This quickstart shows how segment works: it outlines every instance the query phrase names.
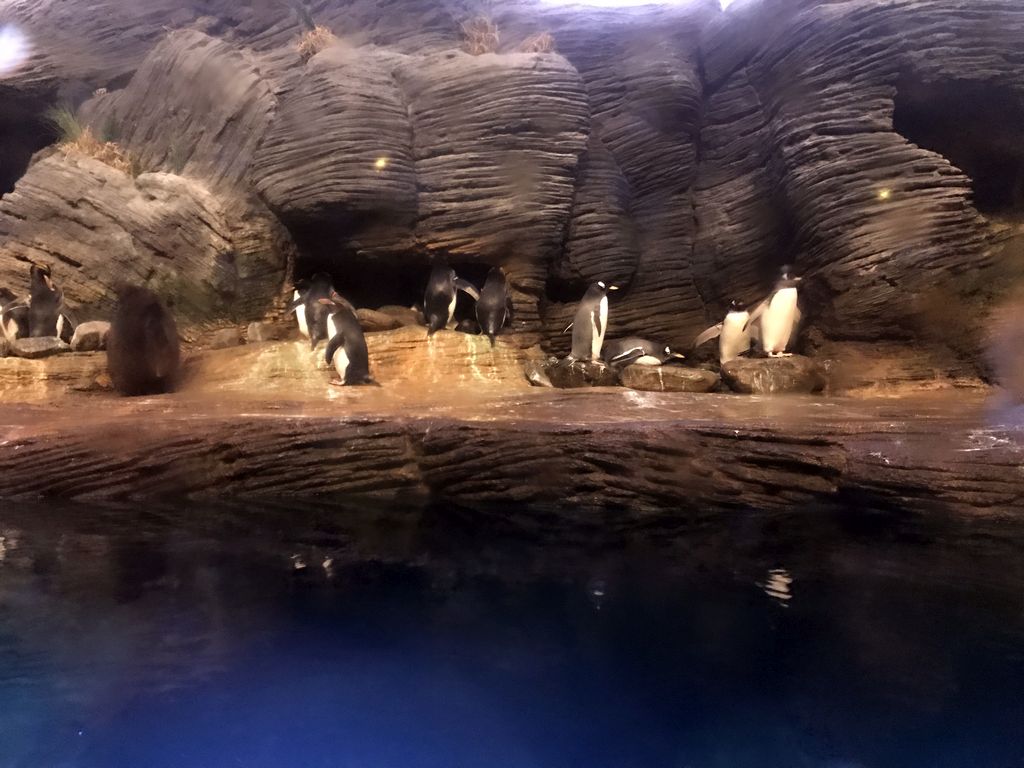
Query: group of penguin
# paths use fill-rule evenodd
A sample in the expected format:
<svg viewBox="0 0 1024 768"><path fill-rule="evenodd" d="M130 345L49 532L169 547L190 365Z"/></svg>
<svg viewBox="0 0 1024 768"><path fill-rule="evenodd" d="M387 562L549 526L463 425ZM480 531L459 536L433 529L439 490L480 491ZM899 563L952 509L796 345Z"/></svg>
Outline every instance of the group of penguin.
<svg viewBox="0 0 1024 768"><path fill-rule="evenodd" d="M369 356L365 336L354 306L337 293L328 274L318 273L310 279L296 284L290 309L295 312L300 332L310 340L313 350L322 341L327 340L325 362L337 372L339 385L377 384L370 373ZM723 321L701 333L694 342L694 348L718 337L720 362L724 364L749 351L757 339L769 357L784 356L801 317L797 289L800 280L788 266L783 268L773 291L752 310L735 300ZM634 336L603 344L608 322L608 293L619 289L599 281L591 285L580 302L573 321L564 332L573 331L569 361L601 360L614 367L633 365L661 365L686 358L668 346ZM482 291L460 276L440 259L433 265L424 296L424 311L428 337L449 325L453 320L459 290L471 296L476 304L476 315L480 329L494 346L496 336L512 321L513 307L507 277L499 267L491 268Z"/></svg>
<svg viewBox="0 0 1024 768"><path fill-rule="evenodd" d="M334 289L330 276L324 273L317 273L310 280L296 282L290 307L295 313L300 333L310 339L312 349L326 339L325 362L337 372L339 385L377 385L370 372L368 349L364 333L354 306ZM493 347L496 337L512 318L512 300L506 275L500 267L491 269L481 290L462 278L441 259L433 265L424 296L424 312L428 337L447 327L453 319L459 291L465 292L475 300L477 320L482 333L488 336Z"/></svg>
<svg viewBox="0 0 1024 768"><path fill-rule="evenodd" d="M62 341L70 343L76 326L65 307L63 291L53 283L50 266L31 264L30 269L30 287L28 296L19 297L5 290L0 308L0 332L9 341L31 337L59 337Z"/></svg>
<svg viewBox="0 0 1024 768"><path fill-rule="evenodd" d="M785 265L772 292L751 311L740 301L733 301L723 321L702 332L693 343L694 348L714 339L719 338L719 362L724 364L749 351L754 340L758 340L769 357L784 356L801 318L797 287L802 278L793 275L791 267ZM619 290L600 281L590 286L578 308L574 320L564 331L573 330L572 347L568 360L583 361L601 360L614 367L633 365L661 365L686 358L683 354L673 351L669 346L645 339L632 337L612 341L605 345L604 338L608 321L608 292Z"/></svg>

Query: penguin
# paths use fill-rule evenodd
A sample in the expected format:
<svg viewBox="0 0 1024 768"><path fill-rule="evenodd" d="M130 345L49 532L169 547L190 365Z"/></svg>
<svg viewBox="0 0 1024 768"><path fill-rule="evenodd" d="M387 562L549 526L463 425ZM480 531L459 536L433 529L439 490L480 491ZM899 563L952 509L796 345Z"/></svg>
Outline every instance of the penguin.
<svg viewBox="0 0 1024 768"><path fill-rule="evenodd" d="M765 352L771 357L790 356L786 351L794 331L801 318L797 286L803 278L793 276L789 265L781 269L781 274L772 293L755 308L750 314L747 326L759 321L761 342Z"/></svg>
<svg viewBox="0 0 1024 768"><path fill-rule="evenodd" d="M618 291L618 286L607 286L603 281L598 281L589 287L579 305L573 322L566 328L566 333L571 327L573 331L572 348L569 359L581 361L599 360L607 325L608 309L608 291Z"/></svg>
<svg viewBox="0 0 1024 768"><path fill-rule="evenodd" d="M126 396L153 395L171 391L177 383L180 365L180 342L174 318L150 290L136 286L120 286L118 290L118 301L111 324L107 347L108 372L116 390Z"/></svg>
<svg viewBox="0 0 1024 768"><path fill-rule="evenodd" d="M350 386L357 385L378 385L370 374L368 350L364 333L354 307L337 293L333 291L330 298L318 301L330 313L331 325L336 331L328 342L325 355L327 364L334 367L339 377L338 385Z"/></svg>
<svg viewBox="0 0 1024 768"><path fill-rule="evenodd" d="M489 271L486 281L476 305L476 315L482 332L488 335L492 348L495 344L495 338L507 323L511 323L513 310L511 295L504 271L499 267L494 267Z"/></svg>
<svg viewBox="0 0 1024 768"><path fill-rule="evenodd" d="M435 263L429 278L424 299L424 310L428 326L428 337L440 330L446 328L453 316L457 298L457 291L461 290L471 296L475 301L479 301L480 295L476 288L469 282L457 277L456 273L443 261L439 260Z"/></svg>
<svg viewBox="0 0 1024 768"><path fill-rule="evenodd" d="M323 304L321 300L330 298L334 290L331 278L328 274L320 272L307 281L301 281L296 284L290 309L295 311L300 333L310 339L311 349L315 349L319 342L330 338L334 335L328 327L328 320L331 313L328 307Z"/></svg>
<svg viewBox="0 0 1024 768"><path fill-rule="evenodd" d="M30 266L30 292L28 308L28 335L32 337L45 337L56 336L69 343L74 333L75 325L64 308L63 291L53 283L50 267L45 265L34 265Z"/></svg>
<svg viewBox="0 0 1024 768"><path fill-rule="evenodd" d="M6 289L0 289L0 334L10 342L29 336L29 301L27 297L18 299L13 292Z"/></svg>
<svg viewBox="0 0 1024 768"><path fill-rule="evenodd" d="M648 340L634 337L610 341L602 351L602 357L607 364L613 367L624 367L632 364L653 366L666 364L672 361L685 359L684 355L673 351L669 346Z"/></svg>
<svg viewBox="0 0 1024 768"><path fill-rule="evenodd" d="M706 330L697 337L693 343L694 349L717 337L719 341L719 361L723 364L740 356L750 350L752 338L757 338L759 327L750 323L750 314L743 301L733 300L724 320L720 323Z"/></svg>

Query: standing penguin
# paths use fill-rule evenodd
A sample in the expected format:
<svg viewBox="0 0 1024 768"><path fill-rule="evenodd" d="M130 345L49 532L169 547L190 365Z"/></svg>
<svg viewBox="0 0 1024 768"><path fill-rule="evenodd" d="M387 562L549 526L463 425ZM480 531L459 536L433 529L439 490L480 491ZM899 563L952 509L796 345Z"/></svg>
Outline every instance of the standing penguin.
<svg viewBox="0 0 1024 768"><path fill-rule="evenodd" d="M574 320L566 330L573 329L571 360L586 361L599 359L607 326L608 310L608 292L618 290L618 286L607 286L603 281L598 281L589 287L579 305Z"/></svg>
<svg viewBox="0 0 1024 768"><path fill-rule="evenodd" d="M43 337L56 336L69 343L74 331L74 324L64 308L63 291L53 283L50 266L33 264L30 268L30 293L28 311L28 319L29 337Z"/></svg>
<svg viewBox="0 0 1024 768"><path fill-rule="evenodd" d="M326 361L329 366L333 366L339 375L339 384L348 386L369 384L374 385L378 384L370 375L368 351L364 333L353 305L333 291L330 299L321 299L320 303L330 312L330 326L336 330L326 346Z"/></svg>
<svg viewBox="0 0 1024 768"><path fill-rule="evenodd" d="M154 294L145 288L134 286L123 286L118 289L118 302L111 325L107 347L108 372L117 391L127 396L160 394L172 390L177 382L180 363L180 343L174 319Z"/></svg>
<svg viewBox="0 0 1024 768"><path fill-rule="evenodd" d="M695 348L715 338L719 338L719 359L722 364L734 359L750 350L752 338L756 338L759 330L757 325L750 324L750 314L743 302L733 300L723 322L711 327L699 335L692 344Z"/></svg>
<svg viewBox="0 0 1024 768"><path fill-rule="evenodd" d="M801 314L798 303L798 293L797 286L802 278L791 275L791 267L785 265L773 291L749 316L748 327L755 322L760 321L760 336L763 348L769 357L789 356L786 352L794 330L801 318Z"/></svg>
<svg viewBox="0 0 1024 768"><path fill-rule="evenodd" d="M614 340L603 346L602 356L605 362L612 367L623 367L634 364L651 366L662 365L675 360L684 360L685 356L672 350L669 346L649 340L633 337L622 339Z"/></svg>
<svg viewBox="0 0 1024 768"><path fill-rule="evenodd" d="M315 349L319 342L332 336L328 327L329 309L320 301L331 297L333 290L331 278L327 273L316 273L309 281L302 281L296 284L290 309L295 311L300 333L310 339L311 349Z"/></svg>
<svg viewBox="0 0 1024 768"><path fill-rule="evenodd" d="M435 263L429 278L424 299L424 311L428 326L428 336L432 336L437 331L446 328L453 316L457 299L457 291L462 290L476 301L480 300L480 294L474 286L467 281L457 277L456 273L441 259Z"/></svg>
<svg viewBox="0 0 1024 768"><path fill-rule="evenodd" d="M482 332L489 337L492 348L495 343L495 338L506 324L511 322L513 309L511 296L507 280L504 272L500 267L495 267L490 270L476 306L477 318Z"/></svg>

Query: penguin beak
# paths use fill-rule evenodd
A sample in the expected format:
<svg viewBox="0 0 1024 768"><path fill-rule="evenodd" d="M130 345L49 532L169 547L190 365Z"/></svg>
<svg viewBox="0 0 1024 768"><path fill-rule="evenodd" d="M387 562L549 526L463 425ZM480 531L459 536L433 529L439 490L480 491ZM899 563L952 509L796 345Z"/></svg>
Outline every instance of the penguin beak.
<svg viewBox="0 0 1024 768"><path fill-rule="evenodd" d="M609 286L607 290L610 291L616 291L620 290L620 286L611 285L613 286Z"/></svg>
<svg viewBox="0 0 1024 768"><path fill-rule="evenodd" d="M687 358L684 354L676 352L672 352L669 356L671 359L684 360Z"/></svg>

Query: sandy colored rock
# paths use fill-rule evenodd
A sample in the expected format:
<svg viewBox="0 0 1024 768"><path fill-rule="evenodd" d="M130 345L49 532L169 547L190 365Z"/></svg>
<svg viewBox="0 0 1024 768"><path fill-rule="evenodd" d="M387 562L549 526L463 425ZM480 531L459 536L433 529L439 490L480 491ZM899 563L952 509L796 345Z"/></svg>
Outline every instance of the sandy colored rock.
<svg viewBox="0 0 1024 768"><path fill-rule="evenodd" d="M364 331L368 333L386 331L398 329L404 325L401 320L393 315L369 309L362 308L357 310L357 315Z"/></svg>
<svg viewBox="0 0 1024 768"><path fill-rule="evenodd" d="M624 367L620 373L622 385L634 390L661 392L683 392L700 393L712 391L719 383L720 377L711 371L675 365L649 366L636 364Z"/></svg>
<svg viewBox="0 0 1024 768"><path fill-rule="evenodd" d="M59 400L74 391L88 391L95 388L97 378L106 372L106 354L100 352L75 354L60 354L42 359L34 360L12 357L0 359L0 399L6 402L33 402Z"/></svg>
<svg viewBox="0 0 1024 768"><path fill-rule="evenodd" d="M738 358L723 365L721 371L723 380L736 392L747 394L811 393L821 391L827 383L824 372L816 361L806 357L794 355L790 357L770 358Z"/></svg>
<svg viewBox="0 0 1024 768"><path fill-rule="evenodd" d="M249 324L246 331L246 340L249 344L283 340L287 338L293 333L296 326L293 323L284 321L276 322L257 321Z"/></svg>
<svg viewBox="0 0 1024 768"><path fill-rule="evenodd" d="M620 382L619 373L601 361L571 361L567 359L563 359L547 364L544 368L544 372L554 388L577 388L617 386Z"/></svg>
<svg viewBox="0 0 1024 768"><path fill-rule="evenodd" d="M90 321L79 324L76 328L70 344L73 352L91 352L105 350L110 328L110 323L105 321Z"/></svg>
<svg viewBox="0 0 1024 768"><path fill-rule="evenodd" d="M49 357L71 351L71 346L56 337L36 337L34 338L23 338L15 340L11 345L11 352L14 356L26 359L35 360Z"/></svg>
<svg viewBox="0 0 1024 768"><path fill-rule="evenodd" d="M421 326L425 325L423 314L419 309L394 305L386 305L380 307L377 312L391 317L397 320L401 326Z"/></svg>

